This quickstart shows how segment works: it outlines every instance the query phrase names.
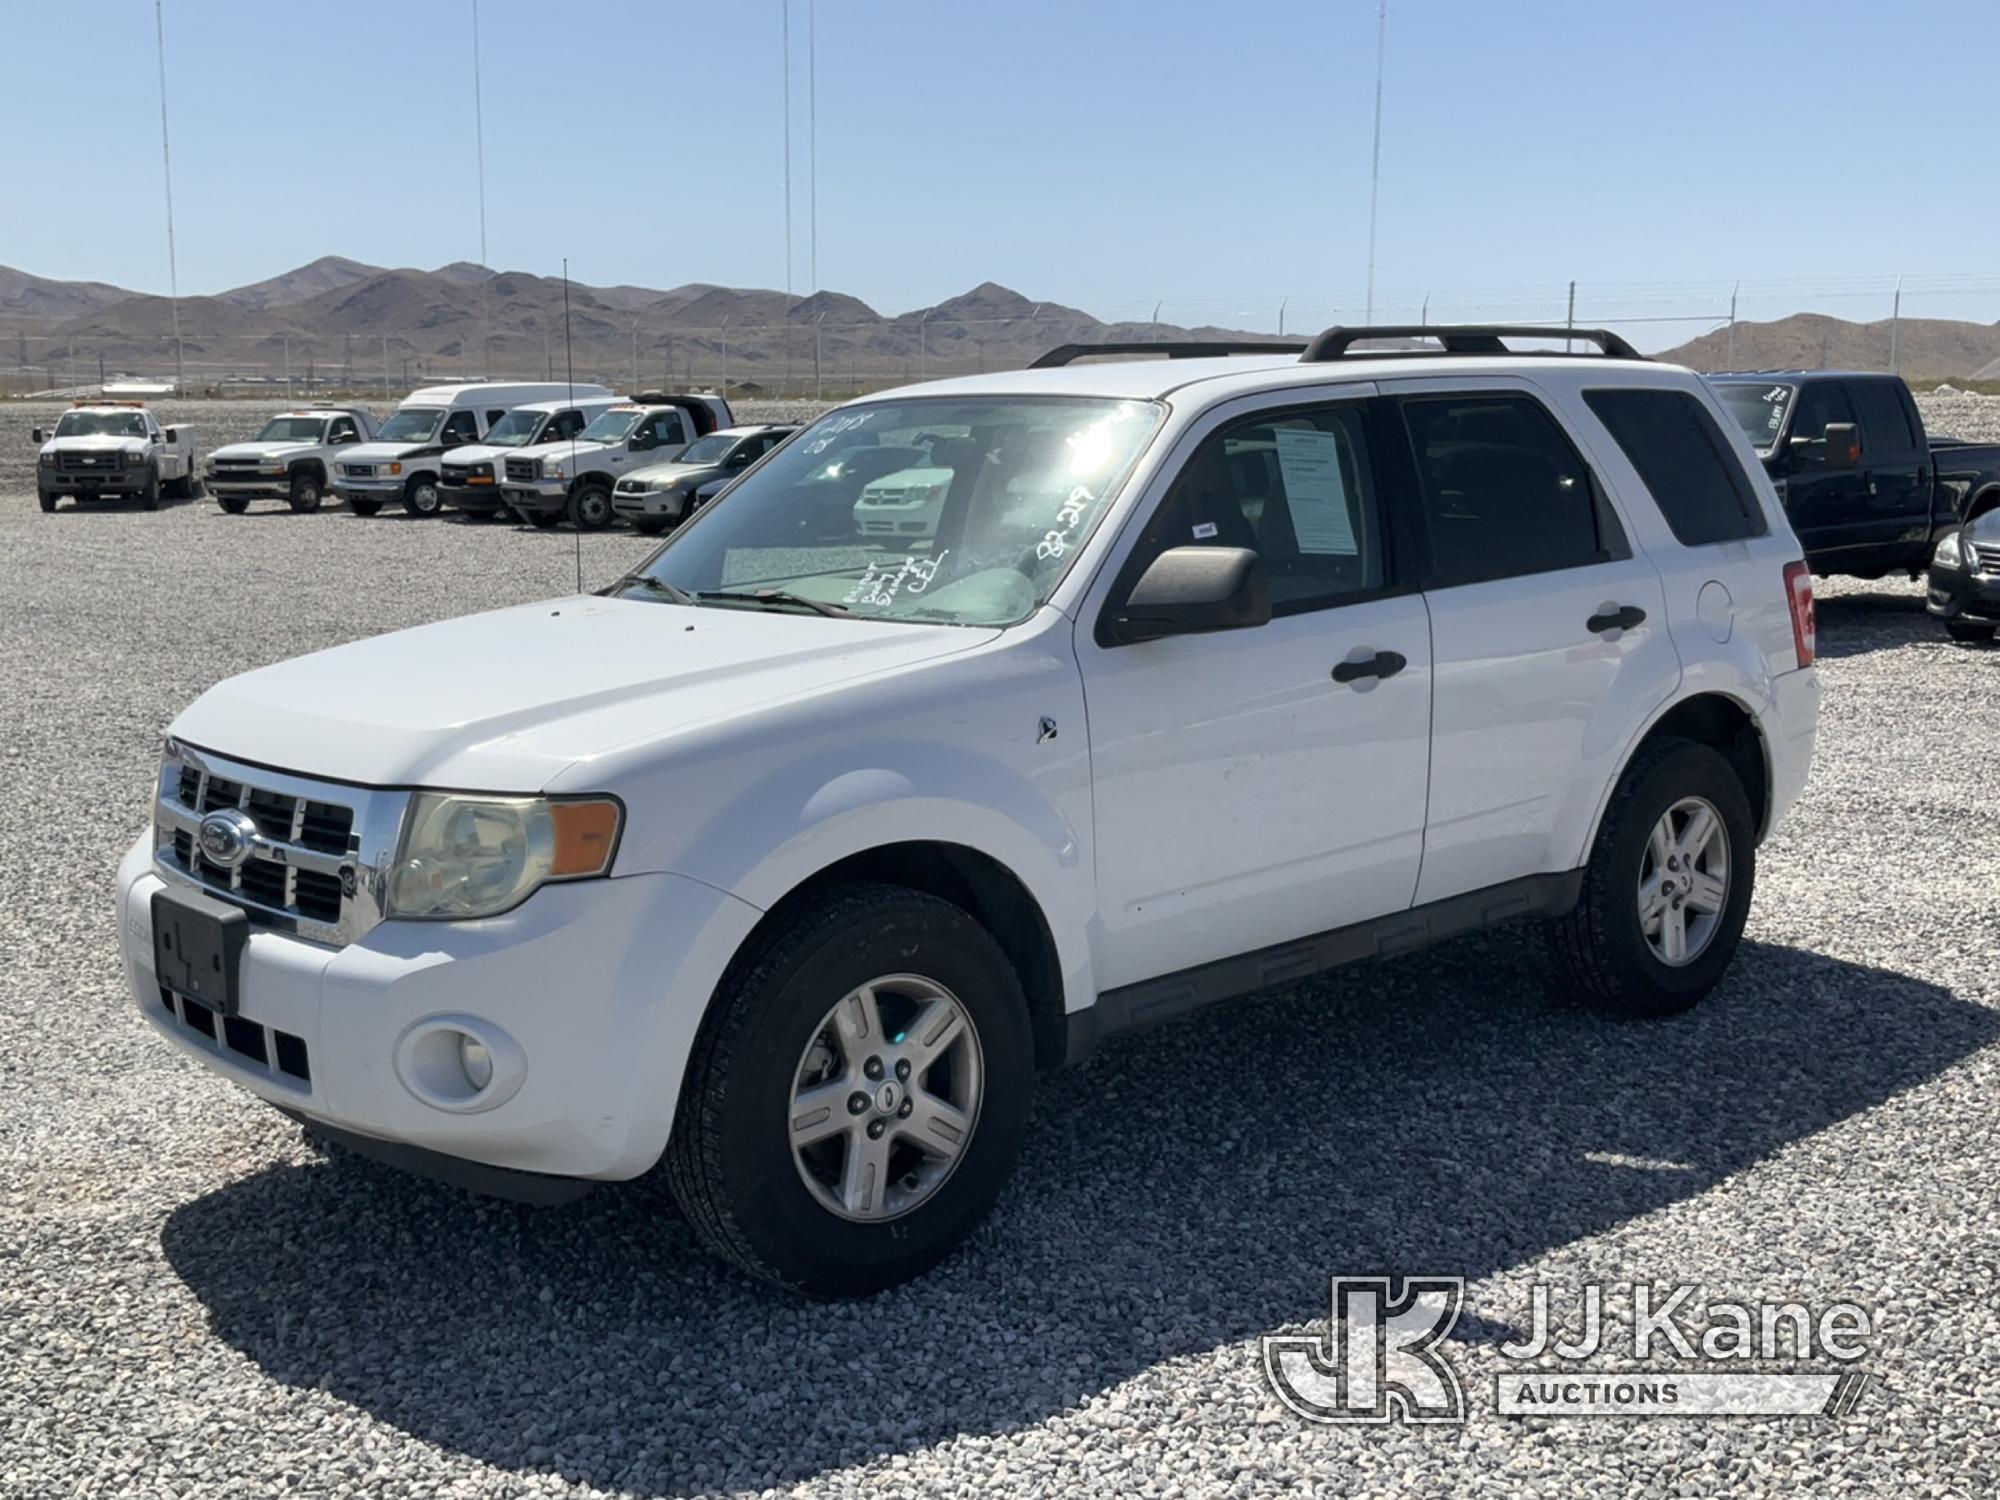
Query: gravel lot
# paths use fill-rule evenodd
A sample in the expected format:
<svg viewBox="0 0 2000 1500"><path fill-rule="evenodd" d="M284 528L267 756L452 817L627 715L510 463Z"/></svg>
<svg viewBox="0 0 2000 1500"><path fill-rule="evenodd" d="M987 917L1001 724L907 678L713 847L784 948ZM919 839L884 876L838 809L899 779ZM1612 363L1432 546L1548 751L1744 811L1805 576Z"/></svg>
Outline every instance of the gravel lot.
<svg viewBox="0 0 2000 1500"><path fill-rule="evenodd" d="M230 519L207 503L41 516L21 481L26 413L0 414L0 805L0 1179L0 1495L489 1496L620 1493L1584 1494L1992 1495L2000 1481L1992 1437L2000 1395L2000 1143L1990 1106L2000 1085L2000 799L1992 774L1998 652L1950 646L1905 582L1825 587L1820 616L1826 706L1815 778L1791 821L1765 849L1747 944L1719 993L1695 1014L1661 1025L1616 1026L1553 1001L1531 935L1505 931L1245 1002L1108 1048L1041 1089L1020 1174L974 1245L925 1281L863 1305L804 1305L759 1291L699 1254L663 1192L641 1183L542 1212L483 1202L350 1160L321 1161L285 1122L159 1043L120 996L108 893L115 861L144 818L161 725L214 679L320 645L572 587L572 537L511 527L259 511ZM1526 1326L1530 1284L1637 1280L1699 1283L1700 1298L1858 1300L1876 1311L1875 1381L1851 1421L1510 1421L1492 1415L1496 1344ZM1472 1310L1449 1349L1466 1376L1473 1420L1461 1428L1308 1428L1277 1405L1260 1382L1257 1336L1323 1322L1329 1273L1464 1274ZM614 532L583 541L587 584L606 582L649 546ZM1939 428L1995 436L2000 402L1962 398Z"/></svg>

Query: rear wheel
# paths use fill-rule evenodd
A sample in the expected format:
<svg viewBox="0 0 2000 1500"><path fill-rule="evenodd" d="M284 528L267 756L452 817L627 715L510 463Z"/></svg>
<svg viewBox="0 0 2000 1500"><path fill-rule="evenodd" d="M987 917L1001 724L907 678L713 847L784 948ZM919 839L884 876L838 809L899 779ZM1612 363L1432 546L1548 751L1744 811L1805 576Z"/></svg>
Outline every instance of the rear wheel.
<svg viewBox="0 0 2000 1500"><path fill-rule="evenodd" d="M406 485L403 497L403 505L408 514L419 517L431 517L437 514L441 505L441 496L435 479L425 475L413 475Z"/></svg>
<svg viewBox="0 0 2000 1500"><path fill-rule="evenodd" d="M383 504L381 500L358 498L349 496L346 503L356 515L364 517L374 517L381 511Z"/></svg>
<svg viewBox="0 0 2000 1500"><path fill-rule="evenodd" d="M1754 827L1748 799L1730 761L1705 744L1666 738L1641 748L1612 796L1586 869L1578 906L1547 926L1551 952L1566 987L1584 1002L1607 1012L1634 1017L1658 1017L1682 1012L1699 1002L1720 979L1740 941L1754 886Z"/></svg>
<svg viewBox="0 0 2000 1500"><path fill-rule="evenodd" d="M666 1160L673 1193L708 1248L758 1277L817 1296L863 1296L920 1275L960 1244L989 1212L1014 1163L1032 1089L1033 1053L1025 1002L1014 970L990 934L962 909L934 897L892 886L860 885L834 888L779 923L733 966L695 1043Z"/></svg>
<svg viewBox="0 0 2000 1500"><path fill-rule="evenodd" d="M1946 620L1946 630L1952 640L1964 643L1989 643L1995 638L1996 626L1960 619Z"/></svg>
<svg viewBox="0 0 2000 1500"><path fill-rule="evenodd" d="M301 471L292 476L288 499L290 507L294 512L304 513L318 510L323 502L323 489L319 477L309 471Z"/></svg>
<svg viewBox="0 0 2000 1500"><path fill-rule="evenodd" d="M218 505L224 512L235 515L241 515L247 511L249 502L247 497L241 496L227 496L217 495L216 500Z"/></svg>
<svg viewBox="0 0 2000 1500"><path fill-rule="evenodd" d="M609 488L597 482L586 482L578 486L571 494L568 510L570 520L580 530L600 530L609 526L614 518Z"/></svg>

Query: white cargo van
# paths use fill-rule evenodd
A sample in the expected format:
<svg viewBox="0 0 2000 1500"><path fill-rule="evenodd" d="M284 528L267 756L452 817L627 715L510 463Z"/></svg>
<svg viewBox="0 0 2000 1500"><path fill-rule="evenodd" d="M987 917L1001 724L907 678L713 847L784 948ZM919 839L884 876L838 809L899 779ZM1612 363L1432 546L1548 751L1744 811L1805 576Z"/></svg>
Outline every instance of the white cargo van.
<svg viewBox="0 0 2000 1500"><path fill-rule="evenodd" d="M357 515L374 516L387 504L398 499L412 516L434 516L441 506L440 461L445 451L478 442L515 407L534 401L605 396L612 394L602 386L572 386L564 382L483 383L426 387L412 392L378 430L375 441L353 448L335 464L334 490Z"/></svg>

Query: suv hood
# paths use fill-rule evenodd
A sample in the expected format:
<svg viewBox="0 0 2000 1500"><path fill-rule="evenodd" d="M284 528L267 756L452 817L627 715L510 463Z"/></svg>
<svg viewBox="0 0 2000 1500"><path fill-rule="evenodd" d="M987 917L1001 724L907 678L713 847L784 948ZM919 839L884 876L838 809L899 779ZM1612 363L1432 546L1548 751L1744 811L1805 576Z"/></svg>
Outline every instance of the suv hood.
<svg viewBox="0 0 2000 1500"><path fill-rule="evenodd" d="M696 609L646 601L576 596L456 619L339 646L232 678L214 686L174 720L167 733L214 753L305 775L377 786L416 786L514 793L545 791L566 768L613 749L976 646L998 634L997 630L845 619L723 606Z"/></svg>
<svg viewBox="0 0 2000 1500"><path fill-rule="evenodd" d="M230 444L211 450L208 456L212 458L276 457L294 453L314 451L319 445L309 440L276 440L260 441L252 440Z"/></svg>
<svg viewBox="0 0 2000 1500"><path fill-rule="evenodd" d="M721 465L709 463L684 463L668 461L653 464L631 471L625 478L644 481L651 488L664 488L691 480L698 481L713 477L721 472Z"/></svg>

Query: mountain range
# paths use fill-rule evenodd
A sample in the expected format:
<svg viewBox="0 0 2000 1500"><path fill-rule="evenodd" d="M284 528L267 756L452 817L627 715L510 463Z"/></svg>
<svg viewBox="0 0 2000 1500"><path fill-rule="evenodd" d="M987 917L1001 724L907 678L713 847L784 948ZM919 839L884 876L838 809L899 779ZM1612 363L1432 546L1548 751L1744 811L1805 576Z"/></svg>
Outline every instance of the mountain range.
<svg viewBox="0 0 2000 1500"><path fill-rule="evenodd" d="M851 295L826 290L799 297L777 290L694 283L667 289L569 284L559 279L459 262L432 269L386 268L329 255L280 275L222 292L181 299L178 312L186 382L191 388L299 374L327 383L406 385L417 379L466 375L552 376L563 368L566 341L578 379L715 383L722 378L772 389L812 387L815 363L830 387L1018 365L1060 343L1221 338L1257 341L1271 336L1219 328L1107 322L1077 308L1035 300L990 280L934 306L886 315ZM102 283L55 280L0 266L0 377L13 365L18 389L96 370L158 376L174 371L174 310L168 299ZM1657 356L1700 369L1808 367L1889 368L1891 326L1803 314L1704 334ZM1895 327L1895 366L1912 378L2000 377L2000 324L1905 318Z"/></svg>

